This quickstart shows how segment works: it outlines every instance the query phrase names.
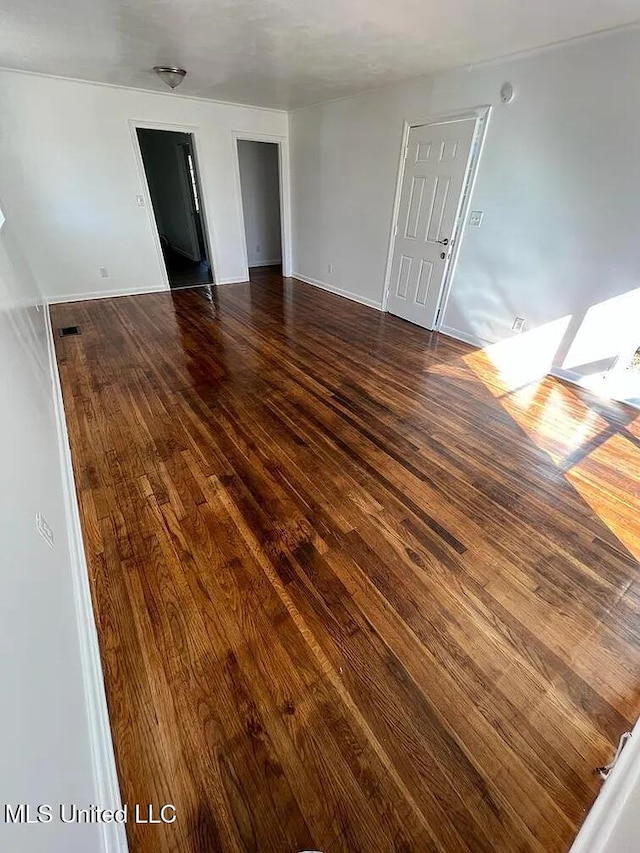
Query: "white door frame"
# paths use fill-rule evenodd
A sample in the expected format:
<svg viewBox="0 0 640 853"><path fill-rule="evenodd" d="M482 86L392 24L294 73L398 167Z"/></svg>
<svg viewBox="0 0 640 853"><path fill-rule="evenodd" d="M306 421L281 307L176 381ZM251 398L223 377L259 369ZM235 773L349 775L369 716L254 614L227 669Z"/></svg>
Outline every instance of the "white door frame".
<svg viewBox="0 0 640 853"><path fill-rule="evenodd" d="M279 182L281 232L282 266L282 273L284 277L290 277L292 268L291 234L290 193L289 144L286 136L239 131L232 131L232 143L234 150L233 158L236 184L236 195L238 200L240 221L242 228L243 242L243 260L246 280L249 280L248 253L246 243L246 233L242 198L238 144L238 140L273 143L278 144Z"/></svg>
<svg viewBox="0 0 640 853"><path fill-rule="evenodd" d="M211 219L208 192L205 188L206 182L203 175L201 161L198 155L200 130L199 126L168 123L153 122L130 119L129 125L139 177L139 181L150 221L154 243L159 260L165 289L170 290L170 284L160 240L158 228L151 199L151 195L143 160L137 129L143 129L160 130L190 134L192 143L192 152L199 181L201 221L204 237L207 247L213 281L216 284L216 272L218 268L216 247L213 233L210 225Z"/></svg>
<svg viewBox="0 0 640 853"><path fill-rule="evenodd" d="M465 172L465 176L452 231L451 242L453 247L446 262L438 299L433 330L438 331L441 327L465 229L470 202L478 171L478 166L486 135L491 109L489 104L463 110L436 115L425 118L404 121L397 176L383 293L382 310L387 311L392 263L395 246L396 234L409 135L412 128L432 124L440 124L475 118L474 135Z"/></svg>

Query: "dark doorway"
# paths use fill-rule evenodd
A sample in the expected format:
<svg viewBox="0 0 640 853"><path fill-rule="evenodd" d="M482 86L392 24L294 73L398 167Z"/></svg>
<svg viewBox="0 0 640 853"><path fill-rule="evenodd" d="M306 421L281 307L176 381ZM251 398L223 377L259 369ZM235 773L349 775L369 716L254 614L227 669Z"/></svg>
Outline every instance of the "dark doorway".
<svg viewBox="0 0 640 853"><path fill-rule="evenodd" d="M171 131L137 128L137 134L165 264L171 288L188 287L211 283L213 279L201 204L201 193L191 134Z"/></svg>

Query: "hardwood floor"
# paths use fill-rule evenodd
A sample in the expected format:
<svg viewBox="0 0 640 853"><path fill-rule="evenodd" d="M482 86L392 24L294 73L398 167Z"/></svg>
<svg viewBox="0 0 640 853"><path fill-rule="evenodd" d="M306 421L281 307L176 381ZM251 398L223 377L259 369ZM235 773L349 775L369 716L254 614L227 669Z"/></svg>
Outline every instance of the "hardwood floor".
<svg viewBox="0 0 640 853"><path fill-rule="evenodd" d="M252 283L52 306L53 327L79 324L82 336L56 339L122 793L127 803L174 803L178 819L170 826L128 825L132 853L235 851L417 851L566 852L600 785L593 769L611 759L620 734L631 727L640 710L639 469L640 413L603 402L550 378L516 388L486 353L267 271Z"/></svg>

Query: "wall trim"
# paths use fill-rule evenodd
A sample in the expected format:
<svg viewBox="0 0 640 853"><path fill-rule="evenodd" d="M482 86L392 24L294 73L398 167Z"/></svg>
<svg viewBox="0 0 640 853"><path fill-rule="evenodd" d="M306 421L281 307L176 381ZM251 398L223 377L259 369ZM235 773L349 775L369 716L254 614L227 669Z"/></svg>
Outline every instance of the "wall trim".
<svg viewBox="0 0 640 853"><path fill-rule="evenodd" d="M565 368L553 366L548 373L554 377L580 387L586 391L605 400L635 409L640 410L640 404L634 400L626 399L622 399L616 396L610 396L604 393L597 388L591 387L588 381L589 377Z"/></svg>
<svg viewBox="0 0 640 853"><path fill-rule="evenodd" d="M161 292L167 292L170 290L163 286L148 286L129 288L118 288L110 290L91 291L79 293L64 294L48 298L47 301L48 305L70 302L83 301L124 296L138 295Z"/></svg>
<svg viewBox="0 0 640 853"><path fill-rule="evenodd" d="M293 256L293 246L291 212L291 177L289 139L289 135L277 135L257 132L233 131L231 135L233 148L234 175L239 218L241 223L243 236L242 247L247 279L249 266L242 193L238 144L238 140L278 144L279 193L281 228L281 247L283 276L288 277L292 276Z"/></svg>
<svg viewBox="0 0 640 853"><path fill-rule="evenodd" d="M221 279L214 284L218 285L224 285L244 283L248 283L250 279L243 277L239 277L235 276L237 277L233 277L225 278Z"/></svg>
<svg viewBox="0 0 640 853"><path fill-rule="evenodd" d="M477 61L465 66L456 67L471 70L478 68L496 66L509 62L529 59L543 54L578 44L605 38L629 31L636 31L640 25L638 21L633 21L628 23L607 27L590 32L564 38L550 43L528 48L486 59ZM442 74L445 69L434 74Z"/></svg>
<svg viewBox="0 0 640 853"><path fill-rule="evenodd" d="M49 298L46 303L50 305L57 304L129 296L136 296L155 293L169 293L175 290L181 290L193 287L213 286L243 283L248 283L250 279L240 276L219 279L214 283L180 287L176 288L166 288L162 286L122 289L115 289L107 291L98 291L61 295ZM263 265L278 265L281 261L277 261Z"/></svg>
<svg viewBox="0 0 640 853"><path fill-rule="evenodd" d="M438 331L444 335L458 340L468 344L482 348L491 345L496 342L487 340L475 335L467 333L451 327L443 325Z"/></svg>
<svg viewBox="0 0 640 853"><path fill-rule="evenodd" d="M627 23L563 39L547 44L489 58L470 63L442 68L429 72L424 72L408 79L413 82L427 79L432 85L435 79L450 71L472 70L486 66L498 66L503 63L520 60L573 45L574 43L585 42L603 38L627 31L633 31L638 29L640 25L638 21ZM378 94L398 85L398 80L390 83L385 83L350 94L338 96L291 108L287 110L289 117L299 112L359 98L365 96Z"/></svg>
<svg viewBox="0 0 640 853"><path fill-rule="evenodd" d="M259 268L263 266L276 266L282 264L282 259L277 259L273 260L268 260L253 264L249 264L249 269Z"/></svg>
<svg viewBox="0 0 640 853"><path fill-rule="evenodd" d="M382 306L380 301L364 297L356 293L322 281L294 272L292 278L297 279L303 282L369 307L382 311Z"/></svg>
<svg viewBox="0 0 640 853"><path fill-rule="evenodd" d="M585 382L585 376L574 371L557 366L551 366L546 374L555 378L569 383L581 388L590 393L600 397L604 400L640 410L640 406L632 401L619 399L605 395L591 388ZM442 334L479 348L484 348L499 342L484 339L448 326L442 326L438 331Z"/></svg>
<svg viewBox="0 0 640 853"><path fill-rule="evenodd" d="M279 108L263 106L233 101L227 101L203 96L191 95L156 89L150 89L81 78L28 70L5 66L0 66L0 72L5 72L30 76L59 80L74 83L135 92L143 94L160 96L183 100L192 100L217 105L246 108L258 111L273 113L288 114L288 110L283 107Z"/></svg>
<svg viewBox="0 0 640 853"><path fill-rule="evenodd" d="M584 376L574 371L557 366L552 366L549 371L550 374L556 378L569 382L576 385L581 385L581 380L585 380Z"/></svg>
<svg viewBox="0 0 640 853"><path fill-rule="evenodd" d="M141 144L137 133L137 129L160 130L188 134L191 138L191 153L194 161L200 198L202 234L207 248L208 259L213 280L216 282L219 267L216 235L212 226L213 218L210 214L213 210L206 187L208 183L204 175L199 154L200 148L201 131L199 125L190 125L129 119L128 123L138 175L138 184L141 188L164 287L170 290L170 282L161 242L159 228L153 205L150 186L142 154Z"/></svg>
<svg viewBox="0 0 640 853"><path fill-rule="evenodd" d="M628 797L640 787L640 720L633 727L631 739L624 748L616 764L601 789L592 807L586 817L571 848L569 853L604 853L609 839L627 804Z"/></svg>
<svg viewBox="0 0 640 853"><path fill-rule="evenodd" d="M102 808L119 809L122 805L109 719L97 633L93 609L78 505L59 373L57 363L49 306L45 303L45 323L62 480L66 522L72 571L75 605L93 769L97 803ZM128 845L124 824L101 823L104 853L127 853Z"/></svg>

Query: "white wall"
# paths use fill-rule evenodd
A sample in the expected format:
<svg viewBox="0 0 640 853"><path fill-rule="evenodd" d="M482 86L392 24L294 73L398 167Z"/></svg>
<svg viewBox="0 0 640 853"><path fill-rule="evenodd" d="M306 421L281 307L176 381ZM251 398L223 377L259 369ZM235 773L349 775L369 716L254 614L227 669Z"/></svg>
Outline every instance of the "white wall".
<svg viewBox="0 0 640 853"><path fill-rule="evenodd" d="M238 139L238 152L248 263L249 267L282 261L281 236L279 160L278 144Z"/></svg>
<svg viewBox="0 0 640 853"><path fill-rule="evenodd" d="M60 804L65 803L92 804L96 800L67 535L59 455L44 318L40 295L15 235L11 211L7 209L7 221L0 233L0 384L4 400L0 413L0 589L0 682L2 693L0 704L0 803ZM99 826L66 826L57 822L41 825L6 825L3 804L0 819L0 849L19 853L83 853L103 850ZM50 548L36 531L34 520L37 512L43 513L55 533L54 548ZM5 174L5 164L0 162L0 186Z"/></svg>
<svg viewBox="0 0 640 853"><path fill-rule="evenodd" d="M638 845L638 839L640 835L640 780L636 771L635 787L631 789L611 828L611 833L604 843L601 850L584 851L584 853L637 853Z"/></svg>
<svg viewBox="0 0 640 853"><path fill-rule="evenodd" d="M579 376L608 368L616 354L640 339L635 317L640 314L640 242L637 238L637 210L640 193L640 159L637 148L640 126L640 32L631 30L572 43L523 58L448 72L353 98L297 111L291 115L291 131L295 270L305 276L333 284L379 304L381 299L403 120L488 104L494 106L471 207L486 212L481 229L467 229L443 325L469 339L494 342L508 338L515 315L526 318L526 330L537 330L534 349L540 370L551 365ZM509 106L499 103L499 89L507 79L515 86L516 98ZM334 264L334 280L327 273L327 263Z"/></svg>
<svg viewBox="0 0 640 853"><path fill-rule="evenodd" d="M174 93L149 93L2 70L0 74L0 157L7 165L10 178L1 191L14 212L15 227L23 250L29 247L29 258L37 280L47 298L73 297L83 294L157 289L162 287L163 276L147 209L136 206L136 195L143 191L128 120L195 127L195 138L206 217L212 236L216 280L220 282L244 279L244 260L240 194L236 184L234 131L288 135L287 113L186 98ZM109 278L100 278L99 267L109 269Z"/></svg>
<svg viewBox="0 0 640 853"><path fill-rule="evenodd" d="M495 106L471 206L486 211L482 228L467 230L444 322L447 326L491 342L509 337L514 316L526 317L528 329L543 328L550 330L540 353L542 367L550 365L582 375L607 369L618 352L629 348L629 336L640 344L640 243L637 237L637 214L640 191L640 160L636 141L640 132L640 113L632 106L640 102L640 33L636 30L574 43L517 61L486 66L470 73L461 69L435 78L433 112L451 110L470 103L496 103L500 86L507 78L515 87L516 97L512 104Z"/></svg>
<svg viewBox="0 0 640 853"><path fill-rule="evenodd" d="M291 172L292 178L292 220L295 274L328 284L334 290L353 293L371 303L380 305L388 247L403 121L408 116L427 116L430 110L432 83L427 77L401 85L293 112L290 117Z"/></svg>

